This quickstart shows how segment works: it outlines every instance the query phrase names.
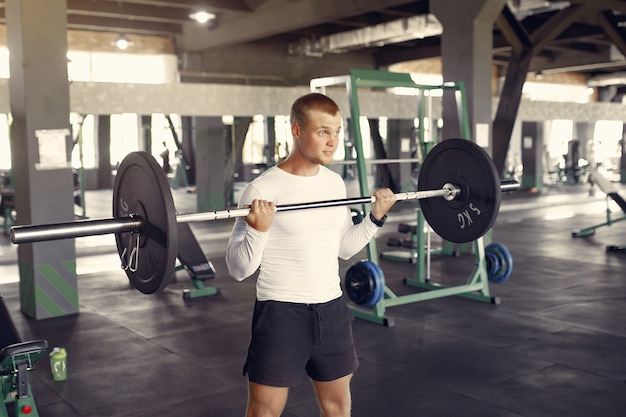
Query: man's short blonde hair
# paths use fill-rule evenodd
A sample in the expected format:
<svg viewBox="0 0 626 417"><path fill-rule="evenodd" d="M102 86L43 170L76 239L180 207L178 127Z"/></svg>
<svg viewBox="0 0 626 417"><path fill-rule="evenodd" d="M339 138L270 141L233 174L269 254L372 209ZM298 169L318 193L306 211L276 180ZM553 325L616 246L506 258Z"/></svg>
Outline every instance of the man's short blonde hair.
<svg viewBox="0 0 626 417"><path fill-rule="evenodd" d="M312 110L318 110L333 116L338 114L340 111L339 107L334 100L323 94L319 93L310 93L300 97L294 101L291 108L290 121L291 124L297 124L301 126L305 126L307 121L307 113Z"/></svg>

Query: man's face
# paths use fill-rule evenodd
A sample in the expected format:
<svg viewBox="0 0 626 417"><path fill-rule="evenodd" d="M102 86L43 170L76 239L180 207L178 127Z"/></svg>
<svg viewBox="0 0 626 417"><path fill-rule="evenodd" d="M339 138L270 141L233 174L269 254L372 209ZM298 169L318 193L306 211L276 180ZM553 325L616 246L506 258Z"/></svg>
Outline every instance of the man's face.
<svg viewBox="0 0 626 417"><path fill-rule="evenodd" d="M342 126L342 119L340 113L333 115L317 110L312 110L307 113L307 120L305 126L294 125L294 139L296 139L296 146L299 146L300 151L305 158L314 164L326 165L332 162L335 153L337 149Z"/></svg>

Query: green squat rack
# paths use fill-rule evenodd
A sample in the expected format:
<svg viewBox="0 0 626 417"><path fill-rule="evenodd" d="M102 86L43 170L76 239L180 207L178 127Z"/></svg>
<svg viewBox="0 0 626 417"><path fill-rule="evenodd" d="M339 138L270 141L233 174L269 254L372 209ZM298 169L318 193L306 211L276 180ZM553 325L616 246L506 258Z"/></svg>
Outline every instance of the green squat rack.
<svg viewBox="0 0 626 417"><path fill-rule="evenodd" d="M512 265L511 256L503 245L498 245L497 250L486 251L483 235L471 243L461 237L455 242L449 242L444 238L443 246L451 247L456 243L473 246L475 257L475 267L464 285L448 286L431 283L426 262L430 253L446 253L445 249L439 252L431 252L430 246L426 250L425 219L423 212L430 204L430 200L420 201L416 209L417 217L416 250L416 278L405 279L404 283L422 291L405 295L397 295L385 284L383 275L378 264L378 252L374 238L367 246L367 260L355 263L346 273L345 289L349 297L355 304L351 308L356 317L389 327L393 326L393 318L387 317L386 308L455 295L487 303L498 304L500 299L491 295L489 287L490 277L496 275L499 283L510 276ZM325 93L327 87L344 86L347 91L350 111L349 124L350 137L354 148L360 190L363 195L370 194L360 123L361 114L358 89L388 89L403 88L410 89L418 99L417 116L421 122L430 110L427 106L432 104L432 93L451 90L456 100L460 133L464 140L455 140L470 143L471 133L466 107L464 85L460 83L445 83L441 85L421 85L414 82L410 74L372 70L352 69L348 75L311 79L310 90ZM479 180L497 181L497 187L501 186L492 161L487 157L489 164L482 160L477 165L489 165L486 172L476 172ZM429 155L447 140L434 147L424 139L424 128L420 127L417 136L423 155ZM449 165L444 170L450 170L449 159L456 150L448 149L442 158L434 158L432 170L436 172L437 164ZM478 151L485 152L473 143L467 150L461 157L472 159ZM493 208L497 214L500 200L498 195L493 202ZM368 213L370 204L363 204L363 212ZM381 96L386 94L369 91L361 94L377 94ZM476 166L471 169L480 171L482 167ZM421 169L420 176L427 170ZM442 216L441 224L445 223Z"/></svg>

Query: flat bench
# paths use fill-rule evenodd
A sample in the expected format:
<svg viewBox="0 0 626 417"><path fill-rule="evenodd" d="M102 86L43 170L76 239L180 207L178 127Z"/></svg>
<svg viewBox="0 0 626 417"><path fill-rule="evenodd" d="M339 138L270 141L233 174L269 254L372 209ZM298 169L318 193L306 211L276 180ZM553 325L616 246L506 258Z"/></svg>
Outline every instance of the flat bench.
<svg viewBox="0 0 626 417"><path fill-rule="evenodd" d="M178 236L178 251L177 258L181 265L176 270L183 269L187 271L195 287L194 289L185 289L183 293L183 299L189 299L213 295L219 292L218 288L206 286L204 281L215 278L216 272L212 263L207 258L188 223L183 222L177 224Z"/></svg>
<svg viewBox="0 0 626 417"><path fill-rule="evenodd" d="M626 220L626 215L618 218L613 218L609 204L609 200L613 200L618 205L622 211L626 214L626 200L619 194L616 186L599 172L595 169L589 173L589 179L592 184L597 185L606 196L607 203L606 216L606 222L595 225L585 228L575 230L571 233L573 237L584 237L594 235L597 228L605 226L610 226L614 223Z"/></svg>

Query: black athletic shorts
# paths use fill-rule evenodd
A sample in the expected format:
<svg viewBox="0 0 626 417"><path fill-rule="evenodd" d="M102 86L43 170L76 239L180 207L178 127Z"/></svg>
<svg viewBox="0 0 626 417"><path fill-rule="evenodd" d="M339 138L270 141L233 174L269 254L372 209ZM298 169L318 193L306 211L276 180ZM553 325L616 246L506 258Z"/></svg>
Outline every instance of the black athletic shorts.
<svg viewBox="0 0 626 417"><path fill-rule="evenodd" d="M252 323L252 339L249 347L247 360L244 366L244 375L248 374L249 380L264 385L283 387L292 387L298 385L304 369L310 378L317 381L331 381L353 373L359 367L352 332L352 324L354 317L342 297L329 302L320 304L305 304L271 301L256 301Z"/></svg>

